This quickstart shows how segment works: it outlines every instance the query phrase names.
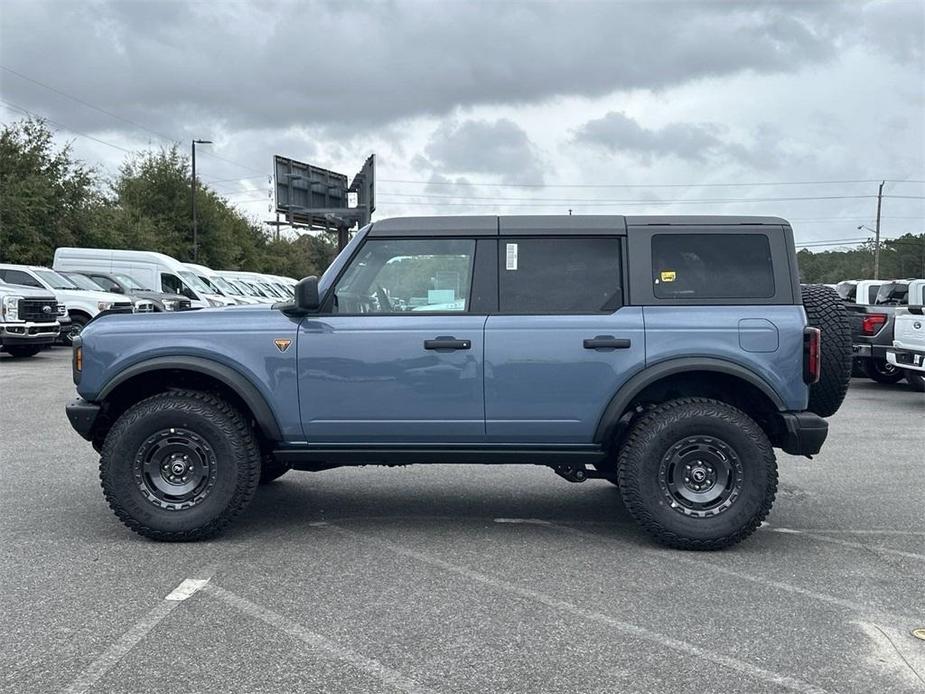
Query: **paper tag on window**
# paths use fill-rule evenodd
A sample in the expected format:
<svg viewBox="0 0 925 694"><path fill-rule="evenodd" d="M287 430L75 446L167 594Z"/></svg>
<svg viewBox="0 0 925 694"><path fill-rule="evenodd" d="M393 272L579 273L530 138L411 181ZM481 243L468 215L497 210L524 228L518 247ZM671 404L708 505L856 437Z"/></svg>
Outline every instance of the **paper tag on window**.
<svg viewBox="0 0 925 694"><path fill-rule="evenodd" d="M674 282L676 278L676 271L662 271L660 274L661 282Z"/></svg>
<svg viewBox="0 0 925 694"><path fill-rule="evenodd" d="M506 270L518 270L518 244L514 243L508 243L506 246Z"/></svg>

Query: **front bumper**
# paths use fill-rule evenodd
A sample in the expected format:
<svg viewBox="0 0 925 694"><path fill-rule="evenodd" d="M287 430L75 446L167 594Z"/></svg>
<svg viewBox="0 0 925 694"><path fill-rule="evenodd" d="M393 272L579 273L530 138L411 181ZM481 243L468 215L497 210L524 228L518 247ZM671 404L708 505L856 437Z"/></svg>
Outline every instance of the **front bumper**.
<svg viewBox="0 0 925 694"><path fill-rule="evenodd" d="M781 428L778 444L786 453L793 455L811 456L818 453L827 437L828 429L828 422L814 413L813 412L786 412L778 413L779 421Z"/></svg>
<svg viewBox="0 0 925 694"><path fill-rule="evenodd" d="M73 428L80 436L89 441L92 440L92 435L94 426L101 412L101 405L86 401L81 398L77 398L66 405L66 414Z"/></svg>
<svg viewBox="0 0 925 694"><path fill-rule="evenodd" d="M37 323L29 322L0 325L0 343L4 346L52 344L57 338L59 329L58 321L47 323Z"/></svg>
<svg viewBox="0 0 925 694"><path fill-rule="evenodd" d="M886 358L889 363L903 369L925 372L925 351L905 349L894 347L886 350Z"/></svg>

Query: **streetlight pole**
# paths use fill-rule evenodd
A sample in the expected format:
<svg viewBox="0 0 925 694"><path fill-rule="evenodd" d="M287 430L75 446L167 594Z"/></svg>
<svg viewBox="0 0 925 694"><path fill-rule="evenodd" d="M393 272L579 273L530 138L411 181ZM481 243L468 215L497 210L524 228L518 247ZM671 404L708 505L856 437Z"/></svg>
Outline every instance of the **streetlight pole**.
<svg viewBox="0 0 925 694"><path fill-rule="evenodd" d="M886 181L881 181L878 191L877 202L876 224L875 235L874 280L879 279L880 263L880 240L881 218L881 208L883 188Z"/></svg>
<svg viewBox="0 0 925 694"><path fill-rule="evenodd" d="M198 260L198 237L197 214L196 191L197 184L196 169L196 144L212 144L212 140L194 139L191 142L192 179L191 177L192 203L192 219L193 241L193 258L194 262Z"/></svg>

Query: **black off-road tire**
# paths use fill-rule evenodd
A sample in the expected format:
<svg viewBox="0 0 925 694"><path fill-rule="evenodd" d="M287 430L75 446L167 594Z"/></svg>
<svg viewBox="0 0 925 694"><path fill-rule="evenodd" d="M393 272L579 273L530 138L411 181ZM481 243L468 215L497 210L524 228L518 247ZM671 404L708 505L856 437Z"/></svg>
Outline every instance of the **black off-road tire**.
<svg viewBox="0 0 925 694"><path fill-rule="evenodd" d="M870 379L882 384L895 384L904 379L905 375L903 370L888 362L884 359L876 358L870 358L865 361L865 372Z"/></svg>
<svg viewBox="0 0 925 694"><path fill-rule="evenodd" d="M61 336L61 342L67 346L72 346L73 342L73 337L78 336L90 319L82 315L77 314L70 317L71 319L71 324Z"/></svg>
<svg viewBox="0 0 925 694"><path fill-rule="evenodd" d="M905 377L912 390L916 392L925 392L925 375L919 372L907 369L904 372Z"/></svg>
<svg viewBox="0 0 925 694"><path fill-rule="evenodd" d="M819 328L821 332L821 374L818 382L810 386L810 392L808 409L822 417L829 417L838 411L846 395L852 373L852 337L849 317L843 302L836 291L823 285L811 285L802 285L802 299L809 326Z"/></svg>
<svg viewBox="0 0 925 694"><path fill-rule="evenodd" d="M113 425L106 437L101 454L100 477L105 498L118 518L135 533L160 541L192 541L210 538L221 532L252 501L260 476L260 454L254 432L242 414L218 396L202 392L181 390L157 394L139 402L125 412ZM169 451L170 436L191 436L200 449L210 453L202 458L212 461L202 487L202 498L188 502L179 502L173 507L152 495L152 475L145 474L143 464L152 441Z"/></svg>
<svg viewBox="0 0 925 694"><path fill-rule="evenodd" d="M684 398L663 403L641 416L633 426L619 453L617 465L618 485L626 507L642 528L660 544L684 550L717 550L736 544L754 532L769 513L777 490L777 464L772 448L763 430L743 412L723 402L704 398ZM723 510L700 510L678 503L669 491L669 484L684 484L676 477L672 483L665 466L688 448L696 460L701 454L696 448L699 444L690 441L708 442L729 461L732 496L726 499Z"/></svg>
<svg viewBox="0 0 925 694"><path fill-rule="evenodd" d="M25 358L34 356L44 349L45 345L10 345L4 348L13 358Z"/></svg>
<svg viewBox="0 0 925 694"><path fill-rule="evenodd" d="M269 452L262 457L261 466L261 471L259 483L262 485L267 484L287 473L291 468L275 459Z"/></svg>

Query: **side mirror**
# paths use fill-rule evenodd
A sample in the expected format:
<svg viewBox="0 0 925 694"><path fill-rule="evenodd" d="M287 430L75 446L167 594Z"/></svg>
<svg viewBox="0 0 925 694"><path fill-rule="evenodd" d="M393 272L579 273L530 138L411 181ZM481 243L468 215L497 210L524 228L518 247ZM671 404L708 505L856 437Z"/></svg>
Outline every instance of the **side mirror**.
<svg viewBox="0 0 925 694"><path fill-rule="evenodd" d="M121 294L125 294L125 293L124 289L120 286L119 285L115 285L109 290L113 293Z"/></svg>
<svg viewBox="0 0 925 694"><path fill-rule="evenodd" d="M300 311L308 312L317 311L320 307L320 300L318 288L318 276L309 276L299 281L296 286L294 300L295 308Z"/></svg>

